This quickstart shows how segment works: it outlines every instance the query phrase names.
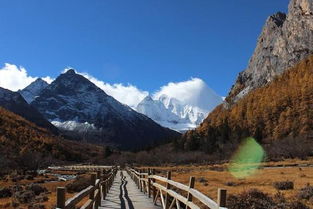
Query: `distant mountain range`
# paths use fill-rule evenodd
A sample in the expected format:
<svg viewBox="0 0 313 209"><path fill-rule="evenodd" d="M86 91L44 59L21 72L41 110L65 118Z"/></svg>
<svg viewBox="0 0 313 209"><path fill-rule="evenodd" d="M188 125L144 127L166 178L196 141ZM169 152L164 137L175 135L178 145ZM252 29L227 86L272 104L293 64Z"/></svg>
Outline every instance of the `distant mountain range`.
<svg viewBox="0 0 313 209"><path fill-rule="evenodd" d="M222 103L223 99L207 86L203 81L199 79L200 86L197 92L193 103L183 102L178 99L164 94L157 96L148 96L141 101L134 110L147 116L162 126L180 132L184 132L194 128L199 125L213 108ZM49 84L43 80L39 78L28 86L19 92L24 98L24 99L30 103L37 98L40 94ZM52 122L58 127L65 127L69 129L74 126L82 128L82 125L74 121L67 121L64 123L57 121ZM95 131L96 130L92 126L85 124L83 129L87 129Z"/></svg>
<svg viewBox="0 0 313 209"><path fill-rule="evenodd" d="M151 145L160 143L179 136L178 132L162 127L146 116L136 112L129 107L120 103L112 97L108 95L94 84L84 77L78 74L73 70L69 70L62 74L53 81L50 85L46 86L41 80L37 80L21 91L25 96L25 92L32 92L26 95L29 101L33 100L30 105L35 107L43 116L62 131L62 133L74 139L91 143L104 144L118 147L122 149L139 149ZM40 92L39 95L31 94L34 92ZM43 87L40 91L38 87Z"/></svg>

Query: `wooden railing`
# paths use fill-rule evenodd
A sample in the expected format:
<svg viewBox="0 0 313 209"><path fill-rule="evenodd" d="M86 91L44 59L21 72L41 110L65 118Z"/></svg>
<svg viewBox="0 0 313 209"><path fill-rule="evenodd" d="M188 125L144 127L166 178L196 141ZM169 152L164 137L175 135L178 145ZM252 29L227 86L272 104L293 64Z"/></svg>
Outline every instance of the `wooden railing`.
<svg viewBox="0 0 313 209"><path fill-rule="evenodd" d="M159 199L163 209L170 209L174 208L179 209L201 209L200 203L207 207L211 209L226 209L226 195L227 191L224 189L218 189L218 198L217 202L214 201L194 188L195 181L195 177L190 177L189 186L171 180L171 172L167 172L167 178L155 175L155 169L147 169L147 173L142 170L136 170L132 168L128 168L127 171L128 173L135 182L140 190L141 191L148 195L149 199L152 194L153 200L155 205Z"/></svg>
<svg viewBox="0 0 313 209"><path fill-rule="evenodd" d="M111 166L105 166L89 165L70 165L68 166L60 166L48 167L48 169L53 170L72 171L95 171L111 169L113 167Z"/></svg>
<svg viewBox="0 0 313 209"><path fill-rule="evenodd" d="M81 209L98 209L101 203L101 199L105 199L106 196L113 183L114 179L116 175L117 170L116 166L111 168L112 169L106 170L100 166L98 168L97 166L87 167L76 166L74 167L70 167L66 168L64 167L60 170L73 170L98 171L95 173L91 173L91 185L86 188L75 195L71 199L66 200L66 187L57 187L57 192L56 209L77 209L76 205L81 202L85 197L90 196L80 208Z"/></svg>

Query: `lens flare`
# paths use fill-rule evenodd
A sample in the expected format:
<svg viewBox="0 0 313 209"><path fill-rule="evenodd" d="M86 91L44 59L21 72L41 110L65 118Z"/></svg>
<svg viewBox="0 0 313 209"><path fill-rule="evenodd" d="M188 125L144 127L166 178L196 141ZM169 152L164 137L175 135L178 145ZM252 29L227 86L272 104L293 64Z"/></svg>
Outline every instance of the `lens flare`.
<svg viewBox="0 0 313 209"><path fill-rule="evenodd" d="M259 167L265 156L265 152L261 145L257 143L255 139L251 137L247 138L246 138L240 146L239 150L235 153L231 160L231 162L229 168L228 168L230 173L235 177L240 179L248 177L252 175L256 172Z"/></svg>

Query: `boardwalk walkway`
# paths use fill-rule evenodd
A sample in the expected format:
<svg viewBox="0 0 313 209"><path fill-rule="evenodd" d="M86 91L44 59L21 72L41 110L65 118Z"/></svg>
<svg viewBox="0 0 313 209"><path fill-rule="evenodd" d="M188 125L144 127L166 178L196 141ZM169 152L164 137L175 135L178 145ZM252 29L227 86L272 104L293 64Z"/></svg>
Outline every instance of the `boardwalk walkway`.
<svg viewBox="0 0 313 209"><path fill-rule="evenodd" d="M126 171L119 171L117 174L112 186L104 201L102 200L100 209L159 209L162 207L153 205L153 200L148 198L144 193L140 192L136 185L129 175L128 175ZM121 172L124 176L122 178Z"/></svg>

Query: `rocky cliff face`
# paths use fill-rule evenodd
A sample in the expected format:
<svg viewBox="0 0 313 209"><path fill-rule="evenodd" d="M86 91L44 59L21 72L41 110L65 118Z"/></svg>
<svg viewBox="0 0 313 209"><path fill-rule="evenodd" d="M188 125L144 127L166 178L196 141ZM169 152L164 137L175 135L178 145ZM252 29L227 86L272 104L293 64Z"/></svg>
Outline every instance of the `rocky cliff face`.
<svg viewBox="0 0 313 209"><path fill-rule="evenodd" d="M35 98L37 96L41 93L43 89L47 87L49 84L47 82L40 78L37 79L25 88L22 90L18 91L28 103L31 103Z"/></svg>
<svg viewBox="0 0 313 209"><path fill-rule="evenodd" d="M309 55L313 53L313 0L291 0L289 7L289 11L287 15L283 13L278 13L269 17L258 40L257 46L249 62L247 69L240 73L227 98L226 99L227 102L232 103L241 98L253 89L263 86L269 82L275 77L305 58Z"/></svg>

